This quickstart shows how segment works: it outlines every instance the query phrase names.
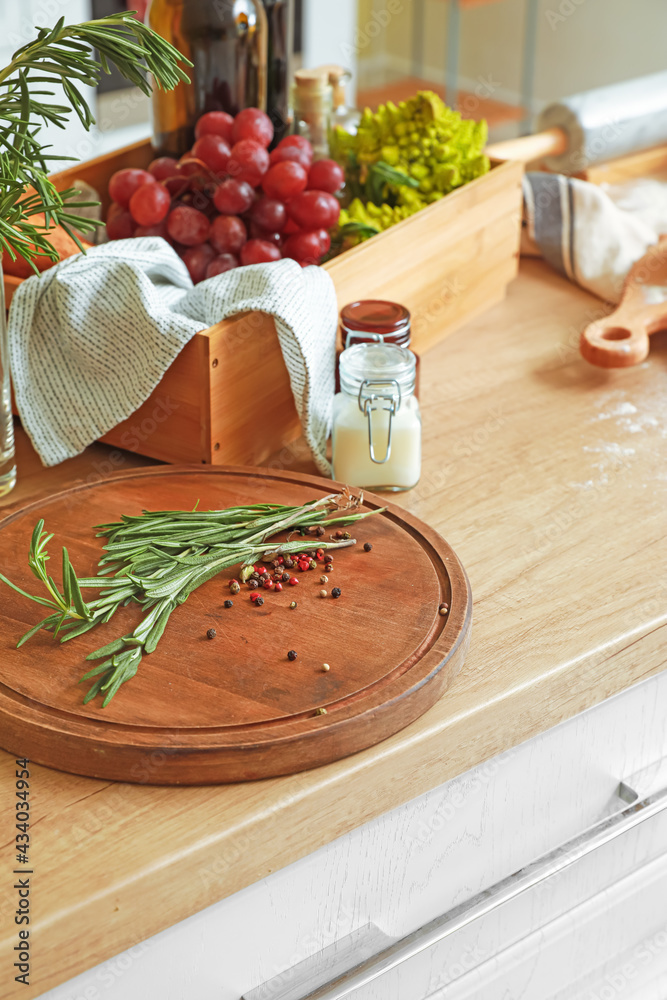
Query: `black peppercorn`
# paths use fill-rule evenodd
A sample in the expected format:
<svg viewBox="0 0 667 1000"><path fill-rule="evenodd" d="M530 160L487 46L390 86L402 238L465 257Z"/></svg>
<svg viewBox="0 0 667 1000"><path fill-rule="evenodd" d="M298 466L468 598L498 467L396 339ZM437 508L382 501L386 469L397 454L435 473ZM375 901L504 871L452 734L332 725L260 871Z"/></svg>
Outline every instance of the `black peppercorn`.
<svg viewBox="0 0 667 1000"><path fill-rule="evenodd" d="M290 578L290 574L288 572L284 572L281 578L282 582L289 582Z"/></svg>
<svg viewBox="0 0 667 1000"><path fill-rule="evenodd" d="M259 579L259 574L257 571L253 571L250 575L250 579L253 580L258 581Z"/></svg>
<svg viewBox="0 0 667 1000"><path fill-rule="evenodd" d="M372 544L368 542L366 542L363 547L364 551L369 553L372 549Z"/></svg>
<svg viewBox="0 0 667 1000"><path fill-rule="evenodd" d="M334 598L337 598L341 596L341 589L338 587L334 587L331 592L331 596Z"/></svg>
<svg viewBox="0 0 667 1000"><path fill-rule="evenodd" d="M325 528L321 525L319 525L316 530L316 534L318 537L322 537L325 533Z"/></svg>
<svg viewBox="0 0 667 1000"><path fill-rule="evenodd" d="M224 602L224 606L225 608L229 608L233 607L233 601L229 600L225 600Z"/></svg>
<svg viewBox="0 0 667 1000"><path fill-rule="evenodd" d="M213 639L215 638L217 634L215 629L213 628L209 628L206 633L207 638L209 639Z"/></svg>
<svg viewBox="0 0 667 1000"><path fill-rule="evenodd" d="M292 650L288 651L287 656L290 661L294 661L297 657L297 655L296 651Z"/></svg>
<svg viewBox="0 0 667 1000"><path fill-rule="evenodd" d="M259 596L255 602L254 601L255 606L261 606L264 604L264 600L260 595L260 598Z"/></svg>
<svg viewBox="0 0 667 1000"><path fill-rule="evenodd" d="M290 557L286 557L284 562L284 566L288 568L289 568L293 567L294 563L292 559Z"/></svg>
<svg viewBox="0 0 667 1000"><path fill-rule="evenodd" d="M253 579L251 578L248 582L248 588L252 590L257 589L258 589L259 585L258 581L257 579Z"/></svg>

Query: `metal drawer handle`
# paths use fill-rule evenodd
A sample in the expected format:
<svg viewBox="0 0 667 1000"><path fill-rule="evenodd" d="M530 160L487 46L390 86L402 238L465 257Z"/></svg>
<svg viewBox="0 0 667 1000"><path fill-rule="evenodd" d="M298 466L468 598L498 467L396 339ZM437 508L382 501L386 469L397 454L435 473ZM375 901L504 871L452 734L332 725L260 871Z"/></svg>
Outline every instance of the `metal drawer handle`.
<svg viewBox="0 0 667 1000"><path fill-rule="evenodd" d="M245 993L241 1000L342 1000L413 957L441 942L457 931L542 882L565 870L578 861L649 819L667 809L667 787L638 801L640 796L628 783L620 782L616 794L628 807L603 819L584 832L511 875L401 939L392 941L371 925L356 931L284 973ZM371 940L376 944L372 957L367 957ZM348 962L357 959L356 965L351 969Z"/></svg>

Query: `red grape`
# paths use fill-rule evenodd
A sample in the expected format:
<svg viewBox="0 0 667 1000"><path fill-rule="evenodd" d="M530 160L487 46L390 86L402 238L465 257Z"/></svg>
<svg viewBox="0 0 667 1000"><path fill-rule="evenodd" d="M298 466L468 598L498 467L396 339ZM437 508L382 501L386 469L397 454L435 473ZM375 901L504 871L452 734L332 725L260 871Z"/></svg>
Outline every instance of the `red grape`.
<svg viewBox="0 0 667 1000"><path fill-rule="evenodd" d="M123 207L127 207L132 196L138 188L148 183L155 183L155 177L147 171L134 168L127 168L115 172L110 179L108 189L111 199Z"/></svg>
<svg viewBox="0 0 667 1000"><path fill-rule="evenodd" d="M315 231L310 232L304 232L290 236L285 243L283 251L284 256L292 258L299 261L314 265L318 265L321 254L321 245L319 233Z"/></svg>
<svg viewBox="0 0 667 1000"><path fill-rule="evenodd" d="M203 280L206 276L207 268L215 256L215 252L209 243L203 243L198 245L188 247L182 255L182 258L188 270L193 283L197 283Z"/></svg>
<svg viewBox="0 0 667 1000"><path fill-rule="evenodd" d="M217 189L214 196L214 203L217 210L222 213L234 215L243 213L249 209L253 203L255 195L253 188L249 183L232 178L228 178Z"/></svg>
<svg viewBox="0 0 667 1000"><path fill-rule="evenodd" d="M337 223L340 215L340 205L334 196L326 192L307 190L299 194L291 200L288 206L288 212L291 218L304 229L309 230L324 228L329 229Z"/></svg>
<svg viewBox="0 0 667 1000"><path fill-rule="evenodd" d="M258 143L251 139L242 139L232 147L230 158L227 165L227 172L238 181L244 181L255 187L259 185L262 178L267 171L270 165L269 155L266 149Z"/></svg>
<svg viewBox="0 0 667 1000"><path fill-rule="evenodd" d="M197 122L195 128L195 138L198 139L207 134L213 134L221 136L228 143L232 141L232 131L234 123L234 118L225 112L219 111L212 111L201 116Z"/></svg>
<svg viewBox="0 0 667 1000"><path fill-rule="evenodd" d="M326 229L318 229L316 232L320 240L320 250L321 256L328 252L331 246L331 237L329 233Z"/></svg>
<svg viewBox="0 0 667 1000"><path fill-rule="evenodd" d="M133 235L135 223L129 211L118 203L112 202L108 210L106 222L107 233L110 240L131 238Z"/></svg>
<svg viewBox="0 0 667 1000"><path fill-rule="evenodd" d="M279 144L278 148L292 147L296 147L306 154L310 162L312 162L313 156L313 149L311 144L305 137L297 135L292 135L284 137Z"/></svg>
<svg viewBox="0 0 667 1000"><path fill-rule="evenodd" d="M287 201L305 190L308 180L308 175L303 166L293 161L283 161L271 167L262 182L263 189L269 198Z"/></svg>
<svg viewBox="0 0 667 1000"><path fill-rule="evenodd" d="M222 172L226 170L231 153L230 147L222 137L212 134L204 134L201 138L197 139L192 148L192 156L203 161L213 172Z"/></svg>
<svg viewBox="0 0 667 1000"><path fill-rule="evenodd" d="M287 220L287 215L285 205L280 201L266 197L262 197L252 207L249 214L252 222L265 231L274 233L282 231Z"/></svg>
<svg viewBox="0 0 667 1000"><path fill-rule="evenodd" d="M253 239L258 239L273 243L280 247L282 246L283 241L282 234L278 232L268 232L251 220L249 228L249 236Z"/></svg>
<svg viewBox="0 0 667 1000"><path fill-rule="evenodd" d="M170 213L167 220L167 227L169 235L175 240L189 247L206 242L210 231L210 224L208 218L201 212L187 205L177 205Z"/></svg>
<svg viewBox="0 0 667 1000"><path fill-rule="evenodd" d="M284 147L279 145L270 154L270 162L272 166L278 162L291 161L297 162L308 171L311 164L311 157L303 150L295 146L288 146Z"/></svg>
<svg viewBox="0 0 667 1000"><path fill-rule="evenodd" d="M137 226L134 231L134 237L142 237L159 236L171 243L171 239L168 235L166 218L159 223L149 226Z"/></svg>
<svg viewBox="0 0 667 1000"><path fill-rule="evenodd" d="M288 215L288 217L282 232L284 236L295 234L303 231L301 227Z"/></svg>
<svg viewBox="0 0 667 1000"><path fill-rule="evenodd" d="M150 226L158 224L166 217L171 205L171 197L166 188L159 182L151 184L146 184L136 190L130 200L129 209L136 222L143 226Z"/></svg>
<svg viewBox="0 0 667 1000"><path fill-rule="evenodd" d="M281 251L276 245L265 240L257 239L251 239L242 247L240 255L241 264L245 265L276 261L282 258Z"/></svg>
<svg viewBox="0 0 667 1000"><path fill-rule="evenodd" d="M330 159L323 159L317 161L310 167L308 178L308 188L334 194L341 189L345 181L345 177L344 172L337 162Z"/></svg>
<svg viewBox="0 0 667 1000"><path fill-rule="evenodd" d="M253 140L265 148L269 146L274 137L274 128L270 118L265 112L257 108L250 107L242 110L235 116L232 133L232 139L234 143L248 139Z"/></svg>
<svg viewBox="0 0 667 1000"><path fill-rule="evenodd" d="M248 239L247 230L242 220L236 216L220 215L214 219L211 229L210 241L217 254L230 253L237 253Z"/></svg>
<svg viewBox="0 0 667 1000"><path fill-rule="evenodd" d="M206 271L206 279L222 273L239 266L239 261L237 257L231 253L227 253L216 256L209 264Z"/></svg>
<svg viewBox="0 0 667 1000"><path fill-rule="evenodd" d="M177 170L178 162L174 157L164 156L153 160L149 165L148 170L157 181L163 181L170 177L177 175Z"/></svg>

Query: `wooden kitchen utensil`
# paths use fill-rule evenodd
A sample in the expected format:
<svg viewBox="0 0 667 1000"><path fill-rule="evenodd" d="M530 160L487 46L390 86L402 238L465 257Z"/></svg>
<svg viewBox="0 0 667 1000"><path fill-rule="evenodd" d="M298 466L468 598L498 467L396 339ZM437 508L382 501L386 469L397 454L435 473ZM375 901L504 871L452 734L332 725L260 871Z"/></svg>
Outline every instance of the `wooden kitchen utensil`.
<svg viewBox="0 0 667 1000"><path fill-rule="evenodd" d="M649 352L649 336L667 328L667 239L647 250L646 254L635 263L626 280L621 301L617 309L607 317L590 323L581 334L580 343L581 354L588 362L601 367L624 367L638 364L646 358Z"/></svg>
<svg viewBox="0 0 667 1000"><path fill-rule="evenodd" d="M87 685L77 683L87 667L86 653L125 633L139 610L125 607L106 625L63 645L43 631L17 650L16 641L39 617L34 604L7 588L0 602L0 744L12 753L58 769L96 777L151 784L202 784L245 780L295 772L343 757L383 740L416 719L437 700L461 668L471 632L471 597L466 574L452 549L435 531L393 504L387 512L353 526L359 546L337 552L327 588L341 587L341 597L322 599L318 570L299 574L300 585L266 593L263 608L254 607L245 588L233 598L233 608L223 608L233 569L203 585L173 614L157 650L144 659L137 674L103 710L99 701L81 704ZM40 517L55 537L50 544L54 568L60 561L56 543L66 544L75 569L82 576L94 573L104 539L96 538L92 525L149 509L213 509L250 502L304 503L333 491L331 481L303 475L248 468L161 467L135 470L37 501L7 518L0 528L0 569L25 590L36 592L26 563L31 533ZM385 506L385 499L366 493L364 506L370 510ZM441 602L449 604L449 615L438 614ZM205 637L211 626L218 632L214 641ZM299 654L293 663L286 656L290 649Z"/></svg>

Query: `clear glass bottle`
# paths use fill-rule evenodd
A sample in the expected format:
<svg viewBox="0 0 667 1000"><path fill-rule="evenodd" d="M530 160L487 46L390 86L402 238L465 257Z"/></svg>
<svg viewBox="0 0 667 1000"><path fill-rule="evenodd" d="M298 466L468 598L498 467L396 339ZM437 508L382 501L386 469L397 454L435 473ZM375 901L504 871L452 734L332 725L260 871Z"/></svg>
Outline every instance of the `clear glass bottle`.
<svg viewBox="0 0 667 1000"><path fill-rule="evenodd" d="M405 348L388 344L369 343L352 346L340 355L340 391L334 399L333 432L333 474L335 479L348 485L378 490L398 491L410 489L417 484L421 473L421 418L418 400L414 394L415 382L415 355Z"/></svg>
<svg viewBox="0 0 667 1000"><path fill-rule="evenodd" d="M329 131L333 102L333 90L328 81L326 72L319 69L315 70L301 69L294 74L294 85L292 89L293 120L292 133L303 136L309 140L313 148L315 158L326 158L329 154Z"/></svg>
<svg viewBox="0 0 667 1000"><path fill-rule="evenodd" d="M190 84L180 83L171 91L153 89L153 144L158 154L180 156L190 148L194 140L194 126L198 118L207 111L221 110L233 115L245 107L252 106L267 110L267 75L268 21L262 0L152 0L147 17L149 26L175 46L194 63L193 68L188 70L191 80Z"/></svg>
<svg viewBox="0 0 667 1000"><path fill-rule="evenodd" d="M337 64L327 64L317 68L327 73L328 81L332 88L332 113L330 125L334 128L339 126L351 135L356 134L358 125L361 119L361 110L347 105L346 90L346 82L352 78L352 72Z"/></svg>

